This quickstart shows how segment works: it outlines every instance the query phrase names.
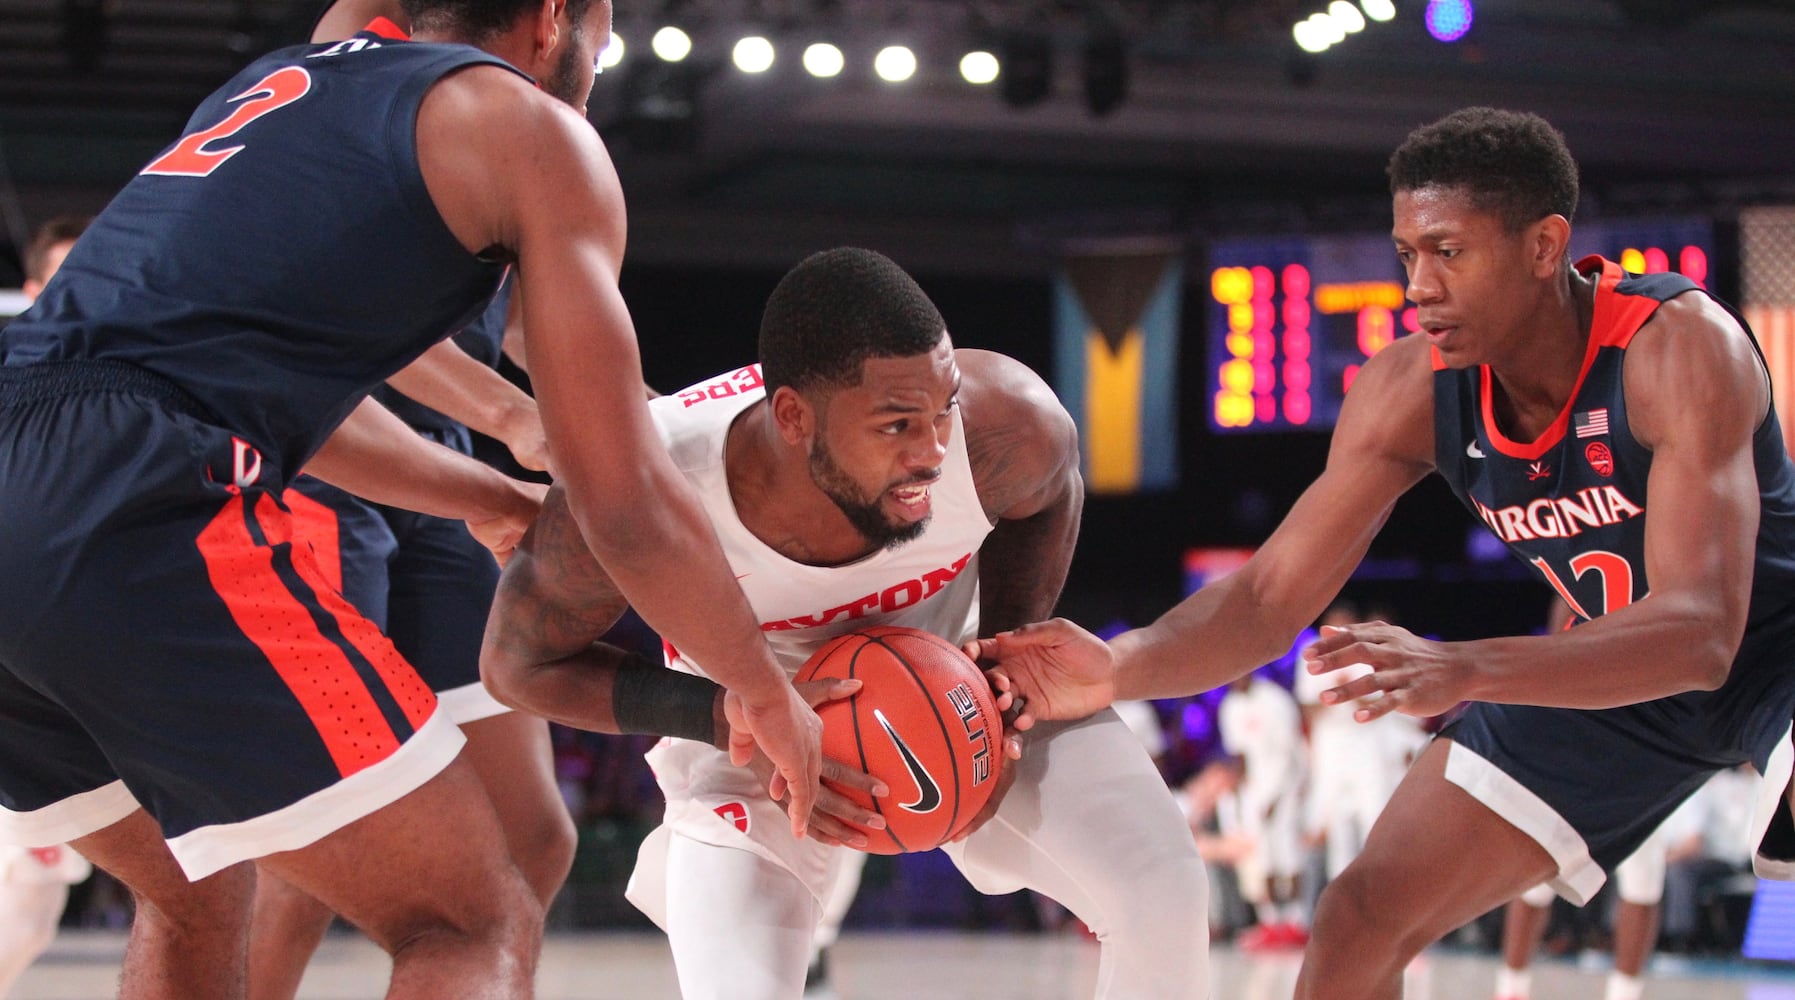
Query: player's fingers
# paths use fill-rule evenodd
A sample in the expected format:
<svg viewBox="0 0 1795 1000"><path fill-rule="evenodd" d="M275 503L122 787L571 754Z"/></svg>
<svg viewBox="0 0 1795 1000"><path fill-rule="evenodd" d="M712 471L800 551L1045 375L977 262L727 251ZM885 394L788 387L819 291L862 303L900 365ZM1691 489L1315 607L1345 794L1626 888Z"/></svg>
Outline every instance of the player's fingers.
<svg viewBox="0 0 1795 1000"><path fill-rule="evenodd" d="M1019 736L1012 734L1005 737L1003 741L1003 750L1006 757L1012 761L1021 759L1023 751L1022 742Z"/></svg>
<svg viewBox="0 0 1795 1000"><path fill-rule="evenodd" d="M883 797L890 794L888 785L872 774L858 770L842 762L826 758L823 763L821 774L822 787L826 788L830 785L854 789L875 797Z"/></svg>
<svg viewBox="0 0 1795 1000"><path fill-rule="evenodd" d="M1399 706L1398 698L1394 695L1387 695L1362 704L1354 712L1355 721L1361 723L1367 723L1382 717Z"/></svg>
<svg viewBox="0 0 1795 1000"><path fill-rule="evenodd" d="M1011 706L1002 713L1005 729L1017 732L1025 732L1032 728L1036 721L1035 716L1029 711L1029 700L1023 695L1019 693L1014 696Z"/></svg>
<svg viewBox="0 0 1795 1000"><path fill-rule="evenodd" d="M822 814L814 816L808 834L811 839L823 844L863 850L869 845L869 840L864 833L832 817Z"/></svg>
<svg viewBox="0 0 1795 1000"><path fill-rule="evenodd" d="M756 746L752 733L740 728L732 726L729 737L729 752L732 765L739 767L747 766L753 756Z"/></svg>
<svg viewBox="0 0 1795 1000"><path fill-rule="evenodd" d="M810 766L808 774L786 774L787 788L792 800L791 816L794 835L800 838L804 837L815 803L818 786L818 779L816 769L820 768L820 761L806 761Z"/></svg>
<svg viewBox="0 0 1795 1000"><path fill-rule="evenodd" d="M1007 711L1013 703L1015 696L1012 692L1005 691L1001 692L994 692L994 705L1000 714Z"/></svg>
<svg viewBox="0 0 1795 1000"><path fill-rule="evenodd" d="M1332 626L1321 626L1318 638L1305 647L1300 654L1304 660L1315 660L1349 645L1357 640L1357 633L1351 628Z"/></svg>
<svg viewBox="0 0 1795 1000"><path fill-rule="evenodd" d="M864 829L881 830L886 827L886 820L877 811L863 807L849 797L824 785L819 791L816 809L811 818L813 826L824 817Z"/></svg>
<svg viewBox="0 0 1795 1000"><path fill-rule="evenodd" d="M809 707L814 709L825 703L850 697L858 692L864 684L861 679L835 678L826 678L819 680L794 682L794 687Z"/></svg>
<svg viewBox="0 0 1795 1000"><path fill-rule="evenodd" d="M1325 674L1356 664L1368 664L1374 667L1383 667L1390 658L1386 649L1369 642L1360 640L1344 644L1329 651L1305 654L1306 669L1312 674Z"/></svg>
<svg viewBox="0 0 1795 1000"><path fill-rule="evenodd" d="M1387 676L1374 673L1353 680L1322 692L1320 696L1322 703L1330 705L1341 704L1386 690Z"/></svg>

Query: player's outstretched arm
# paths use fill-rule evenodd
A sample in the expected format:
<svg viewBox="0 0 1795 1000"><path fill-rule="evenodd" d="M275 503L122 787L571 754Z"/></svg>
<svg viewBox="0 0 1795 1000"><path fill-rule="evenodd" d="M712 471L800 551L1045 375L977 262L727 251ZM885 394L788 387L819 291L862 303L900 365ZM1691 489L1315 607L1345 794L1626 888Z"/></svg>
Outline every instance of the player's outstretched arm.
<svg viewBox="0 0 1795 1000"><path fill-rule="evenodd" d="M1345 401L1324 472L1303 494L1269 539L1240 570L1190 596L1149 626L1122 634L1107 645L1067 621L1046 622L981 641L977 654L1009 675L1035 719L1078 717L1117 699L1176 697L1215 688L1283 654L1299 630L1323 610L1358 564L1398 498L1432 468L1432 374L1425 341L1415 338L1396 342L1365 365Z"/></svg>
<svg viewBox="0 0 1795 1000"><path fill-rule="evenodd" d="M616 285L626 236L622 192L606 152L588 122L578 113L530 89L527 82L495 68L475 67L445 78L426 95L418 119L419 161L430 193L450 228L470 250L508 248L515 253L534 388L572 516L591 551L648 624L699 662L743 700L747 721L756 740L792 785L794 829L800 833L818 786L821 722L796 693L767 647L695 495L666 452L648 414L633 326Z"/></svg>
<svg viewBox="0 0 1795 1000"><path fill-rule="evenodd" d="M546 439L535 400L451 340L442 341L388 380L388 384L408 397L443 414L488 437L504 443L521 467L541 472L550 468Z"/></svg>
<svg viewBox="0 0 1795 1000"><path fill-rule="evenodd" d="M1642 507L1647 510L1644 569L1651 593L1633 603L1633 568L1618 559L1602 567L1610 606L1580 609L1591 620L1574 629L1547 635L1448 643L1432 643L1390 626L1358 626L1324 636L1315 646L1316 672L1349 662L1371 662L1377 672L1336 689L1330 701L1382 691L1386 696L1354 713L1363 720L1392 711L1423 715L1461 700L1597 709L1636 703L1693 690L1713 690L1725 681L1745 630L1760 507L1751 444L1770 407L1767 376L1743 329L1707 296L1689 293L1670 301L1636 334L1626 355L1623 377L1628 427L1654 455Z"/></svg>
<svg viewBox="0 0 1795 1000"><path fill-rule="evenodd" d="M468 522L471 532L502 561L506 560L534 519L545 489L541 485L517 481L468 456L425 439L374 400L365 398L306 465L305 472L373 502Z"/></svg>

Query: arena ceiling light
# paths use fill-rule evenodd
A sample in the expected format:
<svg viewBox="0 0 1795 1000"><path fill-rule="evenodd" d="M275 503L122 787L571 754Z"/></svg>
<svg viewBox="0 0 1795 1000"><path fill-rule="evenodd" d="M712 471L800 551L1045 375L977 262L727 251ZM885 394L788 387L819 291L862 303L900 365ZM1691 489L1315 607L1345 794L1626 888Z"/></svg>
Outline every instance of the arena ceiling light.
<svg viewBox="0 0 1795 1000"><path fill-rule="evenodd" d="M676 63L685 60L692 50L692 41L689 35L678 27L669 25L658 29L651 39L651 49L663 62Z"/></svg>
<svg viewBox="0 0 1795 1000"><path fill-rule="evenodd" d="M918 61L913 51L906 46L900 45L892 45L881 49L874 58L874 72L883 80L890 83L900 83L911 79L917 71Z"/></svg>
<svg viewBox="0 0 1795 1000"><path fill-rule="evenodd" d="M1360 0L1360 6L1366 17L1373 21L1380 22L1387 22L1393 20L1396 15L1396 9L1392 0Z"/></svg>
<svg viewBox="0 0 1795 1000"><path fill-rule="evenodd" d="M825 42L810 44L803 52L801 61L807 72L815 78L832 78L840 74L845 66L845 58L841 50L835 45Z"/></svg>
<svg viewBox="0 0 1795 1000"><path fill-rule="evenodd" d="M1306 52L1319 53L1344 40L1348 32L1332 17L1326 13L1316 13L1292 27L1293 34L1299 46Z"/></svg>
<svg viewBox="0 0 1795 1000"><path fill-rule="evenodd" d="M1434 38L1442 42L1455 42L1469 32L1474 20L1474 8L1471 0L1429 0L1425 15L1426 28Z"/></svg>
<svg viewBox="0 0 1795 1000"><path fill-rule="evenodd" d="M959 67L962 77L969 83L976 85L986 85L998 80L1001 68L998 58L990 51L976 50L966 53L960 60Z"/></svg>
<svg viewBox="0 0 1795 1000"><path fill-rule="evenodd" d="M1329 18L1346 33L1351 34L1362 31L1366 26L1366 20L1359 8L1354 6L1349 0L1334 0L1329 4L1328 11Z"/></svg>
<svg viewBox="0 0 1795 1000"><path fill-rule="evenodd" d="M606 47L598 54L597 65L601 71L614 68L620 64L625 55L626 47L624 38L613 30Z"/></svg>
<svg viewBox="0 0 1795 1000"><path fill-rule="evenodd" d="M737 69L745 73L758 74L769 70L775 62L775 49L770 40L763 36L751 35L738 39L732 50L732 60Z"/></svg>

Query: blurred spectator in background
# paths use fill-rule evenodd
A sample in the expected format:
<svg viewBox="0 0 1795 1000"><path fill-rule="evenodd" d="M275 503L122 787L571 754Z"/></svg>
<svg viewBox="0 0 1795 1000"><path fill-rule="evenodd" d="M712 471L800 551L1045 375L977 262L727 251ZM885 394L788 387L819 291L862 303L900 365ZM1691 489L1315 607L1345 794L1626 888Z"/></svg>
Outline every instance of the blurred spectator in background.
<svg viewBox="0 0 1795 1000"><path fill-rule="evenodd" d="M1369 665L1357 664L1323 675L1296 670L1294 692L1308 730L1309 784L1304 818L1308 843L1325 847L1325 877L1331 881L1359 852L1372 825L1407 770L1410 761L1427 738L1416 719L1393 713L1362 724L1352 718L1358 703L1322 705L1320 693L1372 672ZM1319 621L1320 626L1343 626L1363 621L1357 608L1347 601L1330 606Z"/></svg>
<svg viewBox="0 0 1795 1000"><path fill-rule="evenodd" d="M1223 747L1241 762L1243 771L1239 790L1242 830L1252 840L1252 855L1237 865L1242 893L1255 903L1258 926L1240 936L1241 947L1251 950L1301 947L1307 940L1306 922L1298 895L1304 859L1300 834L1306 755L1297 703L1286 689L1254 672L1232 682L1221 704L1218 721Z"/></svg>

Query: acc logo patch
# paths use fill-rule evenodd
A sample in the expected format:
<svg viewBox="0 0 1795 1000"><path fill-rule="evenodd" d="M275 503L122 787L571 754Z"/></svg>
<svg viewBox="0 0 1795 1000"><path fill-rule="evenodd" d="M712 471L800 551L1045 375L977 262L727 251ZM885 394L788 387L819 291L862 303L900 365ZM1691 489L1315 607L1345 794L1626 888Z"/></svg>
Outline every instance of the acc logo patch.
<svg viewBox="0 0 1795 1000"><path fill-rule="evenodd" d="M1597 473L1604 477L1608 477L1612 475L1614 468L1613 456L1608 446L1604 442L1591 442L1585 449L1585 455L1591 466Z"/></svg>
<svg viewBox="0 0 1795 1000"><path fill-rule="evenodd" d="M714 812L722 819L732 824L741 833L748 834L750 825L749 814L745 804L740 801L729 801L714 808Z"/></svg>

